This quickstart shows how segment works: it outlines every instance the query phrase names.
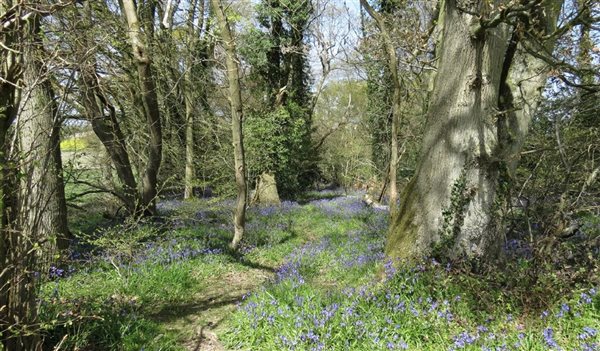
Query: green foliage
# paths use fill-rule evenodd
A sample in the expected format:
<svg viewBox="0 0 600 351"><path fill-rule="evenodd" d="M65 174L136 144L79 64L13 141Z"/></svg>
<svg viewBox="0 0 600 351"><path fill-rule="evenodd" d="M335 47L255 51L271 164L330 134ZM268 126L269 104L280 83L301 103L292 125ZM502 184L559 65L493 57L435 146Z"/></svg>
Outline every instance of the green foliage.
<svg viewBox="0 0 600 351"><path fill-rule="evenodd" d="M551 327L553 340L563 347L572 346L578 350L595 339L584 335L589 328L599 329L600 297L587 288L589 280L568 280L569 271L552 266L539 266L527 259L510 260L502 269L492 268L480 274L471 274L468 266L449 267L430 260L419 265L392 264L383 257L384 239L388 224L388 214L365 207L358 196L344 197L327 192L307 195L307 200L318 198L303 206L289 202L276 206L249 209L247 231L240 254L229 253L226 248L231 236L230 222L233 202L216 200L164 201L159 208L164 216L162 224L117 227L94 240L81 246L83 256L76 256L66 277L55 276L43 284L40 296L40 322L45 338L45 347L51 349L67 335L62 347L69 349L96 347L105 350L179 350L184 342L194 337L195 328L209 322L207 314L221 318L228 312L205 301L234 289L231 277L248 279L244 283L256 287L261 281L259 276L276 269L275 280L250 296L232 295L244 301L240 310L222 323L222 338L230 349L272 350L293 348L288 344L295 341L297 350L309 350L323 343L326 350L385 350L390 342L400 350L405 342L410 349L448 349L465 340L474 340L464 349L477 350L503 346L538 351L549 349L543 333ZM591 217L588 225L594 229L599 219Z"/></svg>
<svg viewBox="0 0 600 351"><path fill-rule="evenodd" d="M435 256L443 255L442 251L451 249L455 239L459 234L464 221L465 212L467 211L468 206L474 195L468 186L467 179L466 169L463 169L458 177L452 186L450 197L450 203L447 209L442 210L443 224L439 242L437 242L434 250Z"/></svg>
<svg viewBox="0 0 600 351"><path fill-rule="evenodd" d="M288 197L296 195L316 178L314 170L316 156L311 144L311 136L313 131L310 107L311 102L309 65L304 48L308 29L308 21L312 10L310 1L286 1L262 2L257 5L257 16L261 27L248 30L241 38L239 46L241 55L252 67L248 79L254 87L251 96L254 100L247 109L247 117L245 127L246 148L251 178L255 178L264 172L274 173L280 196Z"/></svg>
<svg viewBox="0 0 600 351"><path fill-rule="evenodd" d="M310 139L310 131L305 113L302 108L291 102L285 107L280 107L274 111L264 113L256 112L249 115L245 123L245 139L247 155L247 163L250 175L258 176L264 172L275 173L280 195L285 196L290 196L298 193L309 185L314 176L310 171L309 165L314 164Z"/></svg>
<svg viewBox="0 0 600 351"><path fill-rule="evenodd" d="M251 65L255 73L258 73L259 76L263 76L268 74L269 61L267 55L269 51L274 44L268 34L258 29L253 27L244 32L241 38L238 48L240 55L244 57Z"/></svg>
<svg viewBox="0 0 600 351"><path fill-rule="evenodd" d="M254 208L249 211L247 233L243 243L244 258L226 251L230 239L231 203L214 200L197 200L182 202L164 202L160 208L164 215L165 225L132 223L99 232L80 240L69 261L65 258L63 268L52 268L50 280L43 283L40 295L40 320L46 348L51 349L64 339L62 347L66 349L138 350L181 350L182 338L192 338L196 325L187 324L179 329L174 329L168 321L188 312L189 307L207 296L222 295L223 291L214 289L222 283L225 275L231 272L242 274L255 265L277 265L293 248L314 237L320 237L332 227L347 228L347 223L334 224L334 220L310 207L303 209L292 203L284 203L284 207Z"/></svg>
<svg viewBox="0 0 600 351"><path fill-rule="evenodd" d="M365 83L351 80L329 83L322 92L315 108L314 118L317 129L315 134L319 135L319 142L323 142L319 154L319 171L324 181L349 188L360 182L364 182L372 178L376 173L372 163L368 162L371 156L371 147L370 128L366 119L367 97Z"/></svg>
<svg viewBox="0 0 600 351"><path fill-rule="evenodd" d="M320 240L307 244L288 256L279 271L276 281L248 297L230 321L231 329L221 334L229 349L278 350L387 350L391 349L440 350L482 350L505 349L543 351L560 347L578 350L594 349L600 326L600 296L595 289L582 288L565 295L544 296L542 292L557 286L561 282L548 280L535 283L525 278L535 274L524 260L480 275L465 274L466 267L453 267L442 265L434 260L413 264L385 262L376 254L383 243L377 214L372 214L350 232L332 230ZM537 272L541 278L548 273Z"/></svg>
<svg viewBox="0 0 600 351"><path fill-rule="evenodd" d="M157 322L149 318L154 312L150 309L164 304L184 301L190 290L198 286L198 281L189 275L194 261L183 264L164 267L157 265L148 265L138 272L129 272L122 270L98 269L58 281L46 284L41 293L42 303L40 311L40 318L48 346L59 343L65 334L69 336L64 339L63 347L70 349L97 347L108 350L138 350L143 347L148 350L181 350L173 333L165 333Z"/></svg>

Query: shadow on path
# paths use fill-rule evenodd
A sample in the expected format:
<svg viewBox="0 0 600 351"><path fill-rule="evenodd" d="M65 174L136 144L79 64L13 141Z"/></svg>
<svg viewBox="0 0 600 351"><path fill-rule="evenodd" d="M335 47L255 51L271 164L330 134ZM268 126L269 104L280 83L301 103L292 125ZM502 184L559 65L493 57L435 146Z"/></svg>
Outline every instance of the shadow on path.
<svg viewBox="0 0 600 351"><path fill-rule="evenodd" d="M186 303L177 303L164 305L152 315L153 319L165 326L166 330L171 330L181 335L182 345L189 350L200 351L220 351L225 349L219 341L216 335L222 321L234 311L237 305L245 295L255 290L269 280L274 274L274 268L249 261L238 261L250 269L242 271L231 271L222 275L214 277L205 283L205 287L201 290Z"/></svg>

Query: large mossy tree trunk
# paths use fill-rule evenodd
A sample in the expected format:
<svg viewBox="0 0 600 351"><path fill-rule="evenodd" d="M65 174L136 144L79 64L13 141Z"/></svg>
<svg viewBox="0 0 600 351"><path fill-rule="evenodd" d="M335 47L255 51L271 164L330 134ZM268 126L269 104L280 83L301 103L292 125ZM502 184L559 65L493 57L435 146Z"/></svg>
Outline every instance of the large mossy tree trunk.
<svg viewBox="0 0 600 351"><path fill-rule="evenodd" d="M310 82L306 44L314 4L308 0L261 0L259 9L260 25L265 31L265 38L270 42L263 52L267 59L266 62L256 62L255 70L260 78L259 86L267 103L253 113L252 125L262 118L264 125L269 125L271 133L253 135L249 135L251 139L258 138L258 142L249 142L250 150L261 149L260 153L270 164L250 162L250 173L261 175L265 173L273 174L277 181L274 185L278 188L277 192L287 197L296 194L314 178L316 153L311 137L313 104L312 95L309 88ZM278 116L278 118L257 117L257 115L265 115ZM278 150L271 149L276 143Z"/></svg>
<svg viewBox="0 0 600 351"><path fill-rule="evenodd" d="M234 216L234 237L231 243L232 249L237 249L243 237L245 228L245 220L247 193L247 185L245 177L246 171L242 129L243 113L238 62L235 43L227 18L225 14L220 0L211 0L212 8L216 16L226 53L226 63L227 75L229 86L229 97L231 108L232 130L232 140L234 148L234 159L235 177L237 188L237 197Z"/></svg>
<svg viewBox="0 0 600 351"><path fill-rule="evenodd" d="M416 173L405 190L398 214L391 224L385 252L393 258L416 258L433 253L452 258L488 258L500 245L502 238L498 217L510 171L522 146L533 111L532 103L539 98L545 83L544 67L539 61L525 54L516 54L525 31L548 32L555 25L560 3L556 1L536 3L527 9L532 22L537 22L536 29L523 23L516 26L497 21L482 21L488 9L485 1L471 1L447 0L442 2L439 24L443 29L437 50L439 57L438 69L428 111L424 138Z"/></svg>
<svg viewBox="0 0 600 351"><path fill-rule="evenodd" d="M158 180L158 174L162 159L162 125L158 103L158 98L153 69L152 70L150 50L146 40L147 37L152 37L152 25L147 26L148 33L142 33L136 6L134 0L122 0L122 10L125 16L128 26L128 30L134 59L137 65L137 73L140 91L139 91L142 107L148 130L149 136L147 147L147 159L142 179L142 188L141 192L142 206L146 214L151 215L155 214L156 210L156 203Z"/></svg>

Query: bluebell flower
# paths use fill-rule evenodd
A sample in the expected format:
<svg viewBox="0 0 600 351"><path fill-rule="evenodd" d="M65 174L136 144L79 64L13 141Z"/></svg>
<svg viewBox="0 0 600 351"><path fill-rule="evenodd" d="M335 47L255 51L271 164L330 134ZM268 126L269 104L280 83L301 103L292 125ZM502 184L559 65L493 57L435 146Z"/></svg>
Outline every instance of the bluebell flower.
<svg viewBox="0 0 600 351"><path fill-rule="evenodd" d="M458 348L463 348L474 343L478 338L477 335L472 335L466 332L462 332L462 333L454 337L454 346Z"/></svg>
<svg viewBox="0 0 600 351"><path fill-rule="evenodd" d="M550 347L556 350L562 350L555 340L554 339L554 332L552 328L549 327L544 329L543 334L544 339L546 344Z"/></svg>
<svg viewBox="0 0 600 351"><path fill-rule="evenodd" d="M570 311L570 308L568 304L563 303L560 310L557 314L557 317L560 318L561 318Z"/></svg>
<svg viewBox="0 0 600 351"><path fill-rule="evenodd" d="M595 337L598 333L596 329L588 326L584 326L586 327L583 327L583 332L577 337L581 340L586 340Z"/></svg>
<svg viewBox="0 0 600 351"><path fill-rule="evenodd" d="M52 279L60 278L65 276L65 270L52 265L49 270L49 277Z"/></svg>
<svg viewBox="0 0 600 351"><path fill-rule="evenodd" d="M335 303L331 305L324 308L324 309L322 312L322 314L326 321L332 318L335 314L339 308L339 304Z"/></svg>
<svg viewBox="0 0 600 351"><path fill-rule="evenodd" d="M476 328L478 332L483 333L488 332L489 329L485 326L479 325L480 326L476 326L478 327Z"/></svg>
<svg viewBox="0 0 600 351"><path fill-rule="evenodd" d="M580 302L584 304L588 304L592 303L592 299L591 296L584 292L585 293L581 293L580 298Z"/></svg>
<svg viewBox="0 0 600 351"><path fill-rule="evenodd" d="M600 348L600 344L596 343L585 343L581 345L582 347L582 351L598 351Z"/></svg>

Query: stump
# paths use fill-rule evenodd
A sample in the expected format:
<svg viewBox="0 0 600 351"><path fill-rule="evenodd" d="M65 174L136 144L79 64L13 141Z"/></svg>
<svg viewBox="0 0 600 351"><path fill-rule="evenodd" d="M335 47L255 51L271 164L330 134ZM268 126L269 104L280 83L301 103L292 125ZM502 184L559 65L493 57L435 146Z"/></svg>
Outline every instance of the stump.
<svg viewBox="0 0 600 351"><path fill-rule="evenodd" d="M281 203L278 193L276 181L274 175L267 173L263 173L257 180L253 198L252 197L252 202L256 204L277 205Z"/></svg>

